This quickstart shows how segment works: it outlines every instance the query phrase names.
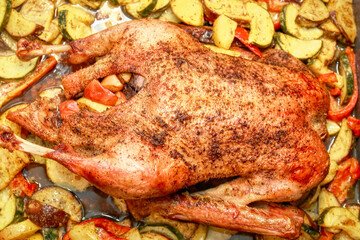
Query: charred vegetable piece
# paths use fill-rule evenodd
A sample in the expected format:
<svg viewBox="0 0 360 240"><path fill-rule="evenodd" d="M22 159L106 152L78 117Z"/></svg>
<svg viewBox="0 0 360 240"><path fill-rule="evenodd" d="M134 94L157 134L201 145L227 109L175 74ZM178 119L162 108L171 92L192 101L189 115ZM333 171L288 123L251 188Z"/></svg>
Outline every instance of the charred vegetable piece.
<svg viewBox="0 0 360 240"><path fill-rule="evenodd" d="M299 10L296 20L301 26L306 27L316 27L327 19L329 18L329 12L327 8L324 3L320 0L304 0Z"/></svg>
<svg viewBox="0 0 360 240"><path fill-rule="evenodd" d="M53 186L55 187L47 187L35 192L32 198L46 204L50 205L63 211L70 215L70 219L76 222L80 222L82 218L82 206L73 194L69 191L60 187Z"/></svg>
<svg viewBox="0 0 360 240"><path fill-rule="evenodd" d="M348 42L348 43L353 44L355 40L356 36L356 26L354 18L353 7L353 1L351 0L330 0L327 6L328 10L329 10L331 19L334 24L339 28L341 32Z"/></svg>
<svg viewBox="0 0 360 240"><path fill-rule="evenodd" d="M24 220L24 199L21 197L19 197L15 196L15 201L16 209L13 221L12 222L12 223L16 223L20 222Z"/></svg>
<svg viewBox="0 0 360 240"><path fill-rule="evenodd" d="M0 32L2 31L3 27L5 27L9 19L10 14L11 10L12 2L11 0L0 0Z"/></svg>
<svg viewBox="0 0 360 240"><path fill-rule="evenodd" d="M28 218L37 225L41 227L48 227L46 228L62 226L66 224L69 219L69 215L65 212L64 211L49 205L30 198L26 200L25 205L25 211L27 215Z"/></svg>
<svg viewBox="0 0 360 240"><path fill-rule="evenodd" d="M197 0L174 0L172 1L171 2L171 8L174 14L183 22L189 25L196 26L200 26L204 25L204 16L203 7L201 1Z"/></svg>
<svg viewBox="0 0 360 240"><path fill-rule="evenodd" d="M220 15L222 14L236 21L241 26L248 27L251 19L246 9L246 1L223 0L204 0L203 2L204 12L207 17L211 19L215 19Z"/></svg>

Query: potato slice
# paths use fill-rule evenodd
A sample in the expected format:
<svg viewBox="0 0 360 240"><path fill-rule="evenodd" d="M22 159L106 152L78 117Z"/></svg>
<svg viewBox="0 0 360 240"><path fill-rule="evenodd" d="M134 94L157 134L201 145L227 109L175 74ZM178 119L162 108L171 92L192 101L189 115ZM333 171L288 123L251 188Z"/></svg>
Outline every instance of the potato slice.
<svg viewBox="0 0 360 240"><path fill-rule="evenodd" d="M15 55L5 56L0 56L0 78L11 79L21 78L23 77L35 68L38 60L38 58L34 58L29 61L22 61L14 54Z"/></svg>
<svg viewBox="0 0 360 240"><path fill-rule="evenodd" d="M327 19L329 18L329 12L327 8L324 3L320 0L304 0L299 10L296 20L301 26L306 27L316 27Z"/></svg>
<svg viewBox="0 0 360 240"><path fill-rule="evenodd" d="M12 224L7 227L0 232L0 240L9 240L22 239L32 235L36 232L41 229L40 227L34 224L31 220L27 219L27 220L14 224Z"/></svg>
<svg viewBox="0 0 360 240"><path fill-rule="evenodd" d="M95 230L95 226L94 222L89 222L91 223L88 223L80 225L76 225L69 231L69 235L70 239L75 240L85 240L83 239L92 240L100 240L100 238L96 232Z"/></svg>
<svg viewBox="0 0 360 240"><path fill-rule="evenodd" d="M224 15L220 15L214 22L213 27L213 39L216 46L226 49L230 48L235 36L235 31L237 27L237 23Z"/></svg>
<svg viewBox="0 0 360 240"><path fill-rule="evenodd" d="M171 1L171 8L174 14L183 22L189 25L196 26L202 26L204 23L204 17L203 6L200 0L175 0Z"/></svg>
<svg viewBox="0 0 360 240"><path fill-rule="evenodd" d="M18 7L26 1L27 0L11 0L12 2L12 8L17 8Z"/></svg>
<svg viewBox="0 0 360 240"><path fill-rule="evenodd" d="M11 195L8 199L5 204L1 209L0 214L0 231L2 230L12 222L14 218L16 210L16 204L15 197L12 193Z"/></svg>
<svg viewBox="0 0 360 240"><path fill-rule="evenodd" d="M58 21L57 19L53 19L50 24L48 28L45 28L43 32L37 37L40 39L47 42L50 42L54 40L59 36L60 32L60 30L58 26Z"/></svg>
<svg viewBox="0 0 360 240"><path fill-rule="evenodd" d="M248 27L251 19L246 9L246 3L252 1L250 0L240 0L242 1L236 0L238 1L230 0L203 0L203 4L204 10L205 15L211 19L215 19L220 15L222 14L236 21L239 25Z"/></svg>
<svg viewBox="0 0 360 240"><path fill-rule="evenodd" d="M24 166L30 162L29 156L23 152L19 151L15 151L11 152L4 148L0 148L0 189L4 189L15 176L19 172L23 169ZM23 105L19 105L12 108L3 113L0 117L0 125L4 125L9 127L13 130L15 134L19 136L21 133L21 127L15 123L5 118L11 112L26 106L24 103Z"/></svg>
<svg viewBox="0 0 360 240"><path fill-rule="evenodd" d="M330 12L330 16L332 21L340 30L343 35L351 44L355 42L356 34L356 26L354 18L353 7L353 1L351 0L330 0L330 1L327 6L327 7Z"/></svg>
<svg viewBox="0 0 360 240"><path fill-rule="evenodd" d="M215 52L224 54L236 57L240 57L241 53L237 51L225 49L217 47L213 45L209 45L205 44L204 46Z"/></svg>
<svg viewBox="0 0 360 240"><path fill-rule="evenodd" d="M37 29L37 25L33 22L29 21L26 19L19 13L16 10L12 9L10 15L7 25L5 27L6 31L12 36L17 37L25 37L30 35L34 33Z"/></svg>
<svg viewBox="0 0 360 240"><path fill-rule="evenodd" d="M324 31L324 36L329 38L336 39L341 35L341 33L338 27L329 19L325 21L325 22L318 26L319 28L320 29Z"/></svg>
<svg viewBox="0 0 360 240"><path fill-rule="evenodd" d="M342 160L347 156L348 156L350 150L352 146L353 140L353 136L352 131L347 124L347 120L343 119L342 121L340 130L338 134L329 151L329 156L331 161L335 161L338 163Z"/></svg>
<svg viewBox="0 0 360 240"><path fill-rule="evenodd" d="M159 18L159 20L169 22L177 23L181 23L181 20L175 15L171 9L171 7L168 8L163 12Z"/></svg>
<svg viewBox="0 0 360 240"><path fill-rule="evenodd" d="M27 0L23 5L21 8L20 13L24 18L41 26L45 29L49 28L54 15L55 7L52 1L50 0Z"/></svg>
<svg viewBox="0 0 360 240"><path fill-rule="evenodd" d="M62 187L68 188L74 191L83 191L88 188L88 187L92 185L85 179L80 176L73 173L67 169L67 168L53 160L47 158L46 163L46 171L49 178L53 183Z"/></svg>

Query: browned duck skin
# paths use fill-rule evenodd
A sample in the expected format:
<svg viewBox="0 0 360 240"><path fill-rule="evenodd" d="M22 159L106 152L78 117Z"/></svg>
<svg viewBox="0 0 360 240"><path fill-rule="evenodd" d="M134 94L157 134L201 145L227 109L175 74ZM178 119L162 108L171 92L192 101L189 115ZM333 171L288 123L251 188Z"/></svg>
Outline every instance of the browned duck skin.
<svg viewBox="0 0 360 240"><path fill-rule="evenodd" d="M52 152L47 152L46 156L59 162L87 179L100 189L113 196L130 199L163 197L179 190L210 179L236 177L240 178L220 187L202 193L219 201L228 201L236 205L240 212L250 209L249 203L260 201L274 202L295 200L320 183L327 173L329 161L327 152L321 138L326 137L325 119L329 108L329 99L326 91L298 60L278 51L267 53L284 62L288 60L295 65L282 67L265 58L257 62L215 53L205 48L182 30L173 25L155 20L139 20L122 24L84 39L73 42L70 57L74 62L80 62L98 56L104 56L93 65L64 77L63 82L67 98L76 95L93 79L104 77L112 73L131 72L144 76L148 81L141 91L130 100L103 113L79 112L64 119L59 127L40 123L30 124L31 120L18 120L17 116L25 111L41 116L47 112L46 108L29 107L9 114L7 117L33 132L40 132L42 127L55 128L56 142L62 147ZM293 221L290 233L284 233L278 228L277 235L296 238L300 231L298 221ZM261 226L241 227L240 219L236 228L241 231L258 231ZM271 211L264 209L255 215L261 221L265 221ZM206 222L206 219L193 219L189 211L189 219ZM300 212L291 219L302 218ZM26 114L37 121L43 119Z"/></svg>

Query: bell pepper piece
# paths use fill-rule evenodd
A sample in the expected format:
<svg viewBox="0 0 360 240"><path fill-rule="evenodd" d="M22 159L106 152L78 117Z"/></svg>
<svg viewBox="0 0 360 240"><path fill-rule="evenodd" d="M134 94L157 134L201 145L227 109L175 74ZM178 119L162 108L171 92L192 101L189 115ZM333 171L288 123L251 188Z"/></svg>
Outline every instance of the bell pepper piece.
<svg viewBox="0 0 360 240"><path fill-rule="evenodd" d="M337 82L337 80L336 76L334 72L331 73L323 74L318 77L318 81L322 83L333 83Z"/></svg>
<svg viewBox="0 0 360 240"><path fill-rule="evenodd" d="M360 135L360 120L351 116L350 115L347 119L347 123L350 128L352 129L354 136L358 138Z"/></svg>
<svg viewBox="0 0 360 240"><path fill-rule="evenodd" d="M349 59L349 61L354 77L354 91L347 105L339 110L335 109L330 104L330 109L328 113L328 119L338 122L342 120L344 118L349 116L354 108L357 102L358 96L358 85L356 76L355 65L355 57L354 52L352 48L348 46L345 51Z"/></svg>
<svg viewBox="0 0 360 240"><path fill-rule="evenodd" d="M26 196L31 197L36 190L37 190L38 186L37 184L33 184L29 183L27 179L26 180L22 173L23 172L19 172L9 184L10 191L14 193L14 194L23 198Z"/></svg>
<svg viewBox="0 0 360 240"><path fill-rule="evenodd" d="M334 233L329 232L325 230L326 229L322 227L321 230L320 234L320 238L317 240L332 240L334 236Z"/></svg>
<svg viewBox="0 0 360 240"><path fill-rule="evenodd" d="M84 91L84 97L96 102L106 105L110 106L114 106L116 103L118 99L118 97L108 89L104 88L98 80L92 80L87 86Z"/></svg>
<svg viewBox="0 0 360 240"><path fill-rule="evenodd" d="M123 226L116 224L116 223L104 218L95 218L85 221L81 222L80 225L81 225L92 222L94 223L96 227L103 229L99 231L99 236L101 240L127 240L124 238L119 237L131 229L130 227ZM69 236L69 232L68 231L63 238L63 240L71 240Z"/></svg>
<svg viewBox="0 0 360 240"><path fill-rule="evenodd" d="M241 41L247 48L259 57L262 58L262 55L260 50L259 49L259 48L248 42L249 37L249 33L248 32L245 28L238 26L235 31L235 37Z"/></svg>
<svg viewBox="0 0 360 240"><path fill-rule="evenodd" d="M275 31L280 29L281 27L280 23L280 19L275 19L274 21L273 19L274 27Z"/></svg>
<svg viewBox="0 0 360 240"><path fill-rule="evenodd" d="M59 109L62 120L63 119L68 116L80 111L80 107L79 107L77 102L74 100L67 100L59 105Z"/></svg>
<svg viewBox="0 0 360 240"><path fill-rule="evenodd" d="M238 26L235 31L235 37L241 41L247 48L259 57L261 58L262 56L261 52L259 49L259 48L248 42L249 37L249 33L248 32L245 28ZM205 21L206 20L211 23L215 23L213 22L215 21L207 17L205 17Z"/></svg>
<svg viewBox="0 0 360 240"><path fill-rule="evenodd" d="M337 87L331 89L329 89L329 93L333 96L339 96L341 93L341 89Z"/></svg>
<svg viewBox="0 0 360 240"><path fill-rule="evenodd" d="M359 162L354 158L350 158L345 161L339 165L338 170L333 181L329 184L328 189L331 192L335 195L340 203L342 203L345 201L347 194L349 190L356 182L359 179L360 175L360 169Z"/></svg>

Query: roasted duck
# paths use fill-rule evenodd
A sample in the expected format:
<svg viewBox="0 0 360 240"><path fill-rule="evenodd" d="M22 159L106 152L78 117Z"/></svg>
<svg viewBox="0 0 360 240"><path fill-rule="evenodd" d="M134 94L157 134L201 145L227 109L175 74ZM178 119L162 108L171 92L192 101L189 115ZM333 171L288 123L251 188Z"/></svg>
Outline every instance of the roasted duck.
<svg viewBox="0 0 360 240"><path fill-rule="evenodd" d="M38 153L59 162L74 172L84 177L107 194L126 199L131 211L135 217L142 217L154 210L170 218L195 221L242 231L247 231L293 238L299 235L303 213L296 208L277 205L273 202L290 202L298 199L322 181L328 170L328 155L322 141L326 136L325 120L329 105L329 99L325 89L300 61L279 50L265 52L263 58L253 61L215 53L209 50L181 29L171 24L148 19L133 21L121 24L89 37L72 42L69 48L69 62L80 63L98 57L103 57L94 64L66 76L62 79L66 97L71 98L79 94L91 80L123 72L130 72L141 75L147 79L142 90L130 100L103 113L95 113L84 110L69 116L61 121L57 112L58 99L39 99L26 108L9 114L8 118L35 134L56 144L57 150L46 149L31 145L16 137L5 127L0 128L1 145L11 149L20 149ZM229 181L213 188L195 193L175 193L180 190L213 179L229 179Z"/></svg>

